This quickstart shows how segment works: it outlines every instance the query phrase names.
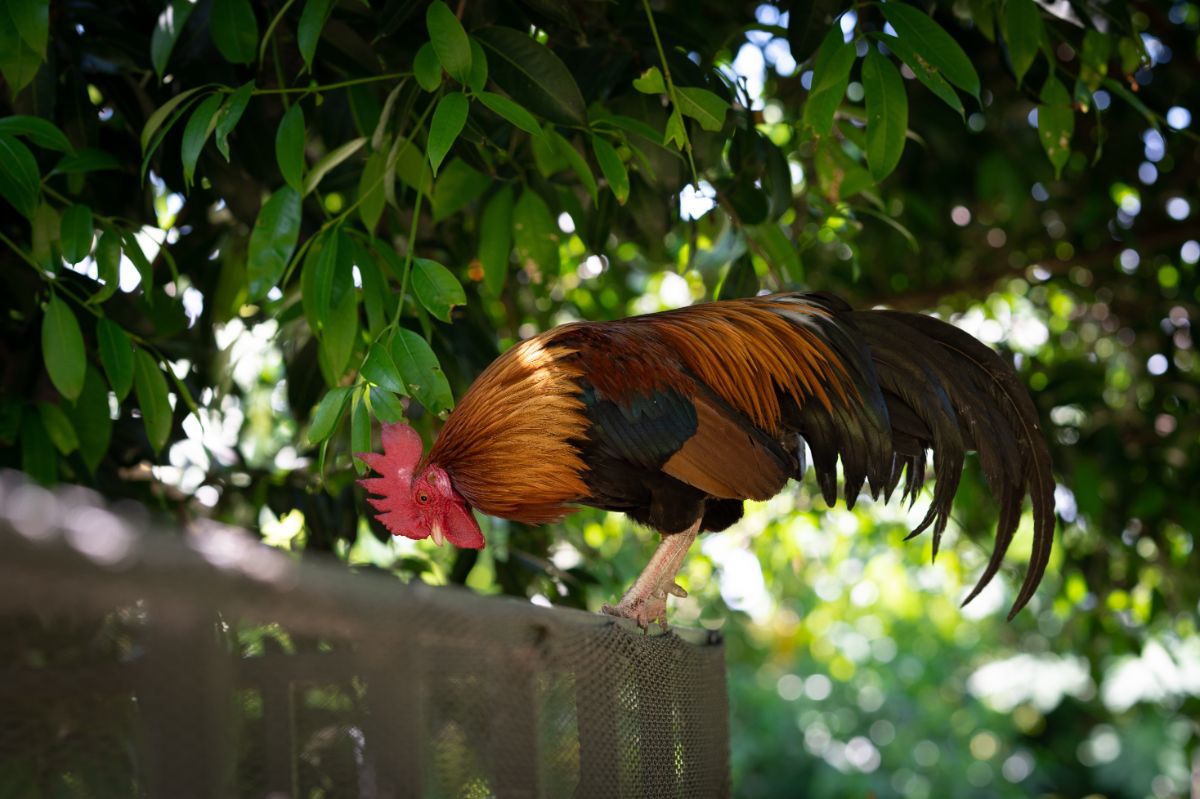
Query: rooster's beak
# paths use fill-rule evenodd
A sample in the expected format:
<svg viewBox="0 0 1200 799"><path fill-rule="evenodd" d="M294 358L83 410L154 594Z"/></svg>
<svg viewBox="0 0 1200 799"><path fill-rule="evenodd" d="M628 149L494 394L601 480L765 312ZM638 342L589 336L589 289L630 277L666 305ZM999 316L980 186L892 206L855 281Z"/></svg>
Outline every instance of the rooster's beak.
<svg viewBox="0 0 1200 799"><path fill-rule="evenodd" d="M431 536L435 544L439 547L443 545L445 538L440 521L436 520L432 523L431 532Z"/></svg>

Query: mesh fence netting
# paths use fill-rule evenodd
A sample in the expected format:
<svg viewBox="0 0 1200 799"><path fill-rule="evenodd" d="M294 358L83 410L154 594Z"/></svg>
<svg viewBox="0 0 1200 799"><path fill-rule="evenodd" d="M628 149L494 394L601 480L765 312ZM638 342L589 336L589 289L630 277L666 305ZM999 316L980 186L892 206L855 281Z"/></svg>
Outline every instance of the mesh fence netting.
<svg viewBox="0 0 1200 799"><path fill-rule="evenodd" d="M380 574L352 574L333 564L302 562L230 528L201 524L183 533L156 528L137 508L109 507L91 491L74 488L51 492L0 472L0 797L700 797L729 795L728 715L722 646L717 636L683 631L651 636L601 616L405 583Z"/></svg>

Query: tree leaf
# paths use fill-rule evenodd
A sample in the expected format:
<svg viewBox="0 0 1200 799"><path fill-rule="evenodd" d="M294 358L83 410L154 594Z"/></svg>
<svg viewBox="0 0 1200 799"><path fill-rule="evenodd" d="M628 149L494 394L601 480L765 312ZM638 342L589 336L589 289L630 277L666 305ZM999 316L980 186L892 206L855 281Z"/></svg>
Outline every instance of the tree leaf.
<svg viewBox="0 0 1200 799"><path fill-rule="evenodd" d="M855 46L845 41L840 26L834 25L824 39L816 55L810 92L804 106L802 118L805 124L811 126L819 135L826 136L832 131L834 115L844 96L849 82L850 70L855 60Z"/></svg>
<svg viewBox="0 0 1200 799"><path fill-rule="evenodd" d="M724 124L726 113L729 107L729 103L714 93L704 89L695 87L677 87L676 92L680 112L686 116L696 119L704 130L715 132L721 130Z"/></svg>
<svg viewBox="0 0 1200 799"><path fill-rule="evenodd" d="M241 119L255 88L254 82L250 81L244 84L228 97L221 109L216 127L216 146L228 163L230 157L228 137Z"/></svg>
<svg viewBox="0 0 1200 799"><path fill-rule="evenodd" d="M96 245L95 256L98 277L104 281L104 285L89 301L95 303L102 303L115 294L119 287L120 264L121 258L121 238L119 234L106 227L102 232Z"/></svg>
<svg viewBox="0 0 1200 799"><path fill-rule="evenodd" d="M780 225L775 223L766 223L745 228L747 234L764 252L771 266L782 271L793 284L802 284L804 277L803 266L795 244L790 240Z"/></svg>
<svg viewBox="0 0 1200 799"><path fill-rule="evenodd" d="M1018 86L1036 57L1043 36L1041 15L1034 0L1006 0L1005 5L1004 28L1009 57Z"/></svg>
<svg viewBox="0 0 1200 799"><path fill-rule="evenodd" d="M55 448L63 455L69 455L79 447L79 440L74 427L66 414L60 406L46 402L41 401L37 403L38 412L43 426Z"/></svg>
<svg viewBox="0 0 1200 799"><path fill-rule="evenodd" d="M586 107L581 93L569 70L553 52L524 33L511 28L492 26L475 31L473 35L488 53L490 77L507 95L536 115L556 123L577 126L587 126Z"/></svg>
<svg viewBox="0 0 1200 799"><path fill-rule="evenodd" d="M870 173L846 153L839 141L824 138L817 146L814 160L821 193L831 202L841 201L871 187L874 182Z"/></svg>
<svg viewBox="0 0 1200 799"><path fill-rule="evenodd" d="M340 283L343 290L334 292L328 315L322 319L321 351L325 358L332 383L338 382L349 365L359 330L357 305L358 293L354 290L348 255L339 254L339 261L343 261L347 268L342 269L340 263L334 284ZM349 248L342 247L343 252Z"/></svg>
<svg viewBox="0 0 1200 799"><path fill-rule="evenodd" d="M149 442L155 453L159 453L168 441L172 425L173 415L170 405L166 380L156 360L149 354L139 348L135 348L134 356L133 381L138 403Z"/></svg>
<svg viewBox="0 0 1200 799"><path fill-rule="evenodd" d="M410 141L399 137L389 153L389 161L395 161L395 176L411 188L416 189L428 196L433 192L433 182L431 170L425 156L419 147ZM385 182L385 195L388 187ZM393 197L388 201L394 201Z"/></svg>
<svg viewBox="0 0 1200 799"><path fill-rule="evenodd" d="M362 300L368 323L367 328L370 339L375 339L389 322L386 304L392 298L374 255L357 240L353 240L354 246L354 262L361 276Z"/></svg>
<svg viewBox="0 0 1200 799"><path fill-rule="evenodd" d="M448 382L435 355L423 337L408 328L398 328L391 341L391 351L395 364L399 368L410 394L432 412L437 413L450 409L453 405L453 399Z"/></svg>
<svg viewBox="0 0 1200 799"><path fill-rule="evenodd" d="M375 150L368 158L360 175L357 194L359 199L358 213L367 231L373 234L381 217L386 200L383 177L388 155L386 149Z"/></svg>
<svg viewBox="0 0 1200 799"><path fill-rule="evenodd" d="M217 124L218 113L225 99L220 93L214 93L205 99L192 113L184 129L181 145L181 158L185 186L185 190L190 189L193 180L196 163L207 139Z"/></svg>
<svg viewBox="0 0 1200 799"><path fill-rule="evenodd" d="M0 69L11 93L14 97L36 77L44 58L44 46L40 52L23 39L18 30L15 22L11 21L11 12L8 3L0 3Z"/></svg>
<svg viewBox="0 0 1200 799"><path fill-rule="evenodd" d="M18 140L7 135L0 134L0 195L27 219L32 219L37 207L41 191L40 176L36 160L30 150Z"/></svg>
<svg viewBox="0 0 1200 799"><path fill-rule="evenodd" d="M1113 38L1109 35L1093 29L1085 31L1080 59L1081 63L1080 78L1090 91L1096 91L1102 83L1108 72L1108 62L1112 55L1113 45Z"/></svg>
<svg viewBox="0 0 1200 799"><path fill-rule="evenodd" d="M432 199L434 221L439 222L457 213L473 200L484 193L491 184L492 179L470 166L463 158L453 158L446 165L436 183Z"/></svg>
<svg viewBox="0 0 1200 799"><path fill-rule="evenodd" d="M674 108L669 116L664 132L663 141L663 145L672 144L679 150L682 151L688 146L688 139L682 116L678 108Z"/></svg>
<svg viewBox="0 0 1200 799"><path fill-rule="evenodd" d="M948 33L924 11L902 2L890 2L880 5L883 14L897 32L899 38L910 44L914 53L943 74L948 81L967 92L978 100L980 91L980 80L970 60L954 38Z"/></svg>
<svg viewBox="0 0 1200 799"><path fill-rule="evenodd" d="M507 274L512 243L513 189L511 185L505 185L491 197L484 209L480 225L479 257L484 271L484 283L493 296L498 296L503 288Z"/></svg>
<svg viewBox="0 0 1200 799"><path fill-rule="evenodd" d="M82 148L77 151L64 156L53 169L52 174L78 174L91 172L116 170L120 168L120 163L114 155L108 152L94 148Z"/></svg>
<svg viewBox="0 0 1200 799"><path fill-rule="evenodd" d="M297 102L282 117L276 132L275 147L277 165L286 183L298 192L303 189L303 175L305 163L304 150L306 136L304 115L301 107Z"/></svg>
<svg viewBox="0 0 1200 799"><path fill-rule="evenodd" d="M486 55L478 41L472 38L470 42L471 54L471 67L467 81L468 88L475 94L482 92L487 82L488 74L488 64Z"/></svg>
<svg viewBox="0 0 1200 799"><path fill-rule="evenodd" d="M407 395L407 389L404 384L401 374L394 361L389 348L380 342L376 342L371 347L360 369L360 374L370 382L391 392Z"/></svg>
<svg viewBox="0 0 1200 799"><path fill-rule="evenodd" d="M97 325L97 335L100 358L109 382L119 402L123 401L132 387L134 363L132 342L122 327L106 317L101 317Z"/></svg>
<svg viewBox="0 0 1200 799"><path fill-rule="evenodd" d="M327 392L318 405L316 410L313 414L307 435L309 443L314 446L321 443L332 435L344 412L347 401L354 388L350 386L332 388Z"/></svg>
<svg viewBox="0 0 1200 799"><path fill-rule="evenodd" d="M1037 121L1039 137L1050 162L1055 168L1056 178L1060 177L1062 169L1070 158L1070 141L1074 128L1074 112L1071 106L1070 96L1064 86L1053 75L1047 79L1041 94L1042 104L1038 106L1038 114Z"/></svg>
<svg viewBox="0 0 1200 799"><path fill-rule="evenodd" d="M592 135L591 139L596 160L618 203L623 206L628 199L630 188L629 176L625 165L621 160L618 154L609 142L597 135Z"/></svg>
<svg viewBox="0 0 1200 799"><path fill-rule="evenodd" d="M379 420L385 423L395 423L401 421L404 417L404 411L403 406L394 393L375 386L370 389L369 395L372 409Z"/></svg>
<svg viewBox="0 0 1200 799"><path fill-rule="evenodd" d="M867 162L875 182L881 181L894 170L903 152L908 121L908 107L906 91L901 75L889 59L878 52L875 47L870 47L864 61L862 72L867 118Z"/></svg>
<svg viewBox="0 0 1200 799"><path fill-rule="evenodd" d="M558 154L569 163L595 204L598 197L598 189L596 180L587 161L571 143L556 131L548 128L546 131L546 135Z"/></svg>
<svg viewBox="0 0 1200 799"><path fill-rule="evenodd" d="M19 115L0 118L0 136L26 137L34 144L45 149L49 149L64 152L74 151L65 134L53 123L40 117Z"/></svg>
<svg viewBox="0 0 1200 799"><path fill-rule="evenodd" d="M90 207L83 204L74 204L67 208L62 217L60 229L60 237L63 257L68 263L77 264L90 254L94 236L93 217Z"/></svg>
<svg viewBox="0 0 1200 799"><path fill-rule="evenodd" d="M367 137L359 137L343 144L334 150L325 154L315 163L304 180L304 195L309 194L326 174L359 150L367 141Z"/></svg>
<svg viewBox="0 0 1200 799"><path fill-rule="evenodd" d="M304 60L306 68L311 72L313 59L323 29L330 15L334 5L334 0L307 0L297 28L297 45Z"/></svg>
<svg viewBox="0 0 1200 799"><path fill-rule="evenodd" d="M426 14L426 22L432 46L442 67L449 74L461 83L467 84L471 68L471 51L469 39L463 27L451 9L441 0L435 0L428 8Z"/></svg>
<svg viewBox="0 0 1200 799"><path fill-rule="evenodd" d="M822 42L822 33L830 29L836 16L846 5L842 0L811 0L803 4L793 3L790 10L787 28L787 40L790 46L791 54L797 63L805 63Z"/></svg>
<svg viewBox="0 0 1200 799"><path fill-rule="evenodd" d="M435 92L440 86L442 81L443 69L431 42L426 42L418 50L414 58L413 69L414 77L419 86L426 92Z"/></svg>
<svg viewBox="0 0 1200 799"><path fill-rule="evenodd" d="M148 154L151 140L159 130L170 115L185 102L201 91L210 88L206 85L201 85L183 91L173 97L153 112L146 122L140 135L140 144L144 154Z"/></svg>
<svg viewBox="0 0 1200 799"><path fill-rule="evenodd" d="M367 409L366 400L368 386L362 385L354 393L351 414L351 453L365 453L371 451L371 419ZM357 474L362 475L367 471L367 464L354 457L353 462Z"/></svg>
<svg viewBox="0 0 1200 799"><path fill-rule="evenodd" d="M108 450L113 423L110 417L108 390L100 373L95 367L89 364L81 393L75 402L67 405L65 409L79 440L79 452L84 463L90 472L94 472Z"/></svg>
<svg viewBox="0 0 1200 799"><path fill-rule="evenodd" d="M515 245L520 265L527 269L557 273L559 266L559 232L555 221L543 199L534 190L526 188L513 208L513 230Z"/></svg>
<svg viewBox="0 0 1200 799"><path fill-rule="evenodd" d="M878 35L877 38L881 41L905 63L925 86L961 116L965 118L965 110L961 101L955 91L936 68L917 54L907 41L885 35Z"/></svg>
<svg viewBox="0 0 1200 799"><path fill-rule="evenodd" d="M269 198L260 211L250 236L247 255L247 272L249 287L248 302L260 301L282 277L295 249L298 240L301 218L301 199L299 193L289 186L283 186Z"/></svg>
<svg viewBox="0 0 1200 799"><path fill-rule="evenodd" d="M533 135L542 135L542 130L535 117L519 104L508 98L492 92L483 91L476 95L478 101L516 127Z"/></svg>
<svg viewBox="0 0 1200 799"><path fill-rule="evenodd" d="M258 42L258 24L249 0L213 0L209 16L209 24L211 37L221 55L229 62L243 64L250 64L256 58Z"/></svg>
<svg viewBox="0 0 1200 799"><path fill-rule="evenodd" d="M73 312L61 298L51 293L42 324L42 343L44 362L51 381L60 394L70 400L77 399L82 389L86 367L84 344L81 329Z"/></svg>
<svg viewBox="0 0 1200 799"><path fill-rule="evenodd" d="M415 293L422 306L438 319L447 322L451 321L451 309L455 306L465 305L466 301L464 289L452 272L440 263L425 258L414 258L413 263L412 285Z"/></svg>
<svg viewBox="0 0 1200 799"><path fill-rule="evenodd" d="M667 93L667 89L663 75L658 66L652 66L647 69L637 78L633 80L633 85L636 90L641 93L655 95L662 95Z"/></svg>
<svg viewBox="0 0 1200 799"><path fill-rule="evenodd" d="M49 29L49 0L6 0L10 17L23 43L38 56L39 60L45 59Z"/></svg>
<svg viewBox="0 0 1200 799"><path fill-rule="evenodd" d="M22 414L20 423L21 465L22 470L36 481L44 485L51 485L57 481L57 458L54 453L53 443L44 426L40 414L26 412Z"/></svg>
<svg viewBox="0 0 1200 799"><path fill-rule="evenodd" d="M193 0L171 0L159 15L151 39L151 61L156 74L161 81L171 53L183 29L196 6Z"/></svg>
<svg viewBox="0 0 1200 799"><path fill-rule="evenodd" d="M432 116L427 144L429 161L434 175L465 125L470 104L462 92L451 92L443 96L438 102Z"/></svg>
<svg viewBox="0 0 1200 799"><path fill-rule="evenodd" d="M145 296L149 297L153 286L153 268L150 262L146 257L141 245L133 231L122 231L122 237L125 255L131 260L141 277L142 289Z"/></svg>

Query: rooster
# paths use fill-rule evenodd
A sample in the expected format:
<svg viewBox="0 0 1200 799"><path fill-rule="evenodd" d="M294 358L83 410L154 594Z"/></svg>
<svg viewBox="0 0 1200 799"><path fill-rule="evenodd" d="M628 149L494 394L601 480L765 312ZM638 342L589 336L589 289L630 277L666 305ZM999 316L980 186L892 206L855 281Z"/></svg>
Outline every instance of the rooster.
<svg viewBox="0 0 1200 799"><path fill-rule="evenodd" d="M836 503L839 458L846 505L852 508L865 482L872 496L890 498L904 477L903 496L913 499L924 482L927 450L932 450L935 482L929 511L910 537L932 526L935 557L968 450L977 451L983 474L1000 508L994 551L967 602L995 576L1015 532L1026 492L1031 496L1034 534L1030 562L1009 619L1030 600L1048 564L1055 520L1050 458L1034 405L1009 364L970 335L930 316L884 310L858 311L831 295L791 293L711 303L605 323L580 322L563 325L517 344L492 363L467 391L424 458L420 435L402 423L383 427L383 452L357 455L380 475L362 480L382 524L395 535L481 549L485 541L471 510L530 524L552 523L584 505L623 513L663 534L661 542L644 570L619 603L603 612L634 620L644 631L654 620L666 629L666 595L687 596L674 578L699 532L725 530L742 516L744 500L767 500L806 471L806 447L826 503Z"/></svg>

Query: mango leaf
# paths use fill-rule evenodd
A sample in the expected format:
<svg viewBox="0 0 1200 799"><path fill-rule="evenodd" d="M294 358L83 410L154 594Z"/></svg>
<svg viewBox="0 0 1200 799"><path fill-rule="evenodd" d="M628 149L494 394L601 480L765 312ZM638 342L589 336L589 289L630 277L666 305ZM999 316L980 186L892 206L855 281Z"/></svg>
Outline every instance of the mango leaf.
<svg viewBox="0 0 1200 799"><path fill-rule="evenodd" d="M0 135L26 138L32 143L42 148L64 152L71 152L73 148L64 133L53 123L40 117L19 115L0 118Z"/></svg>
<svg viewBox="0 0 1200 799"><path fill-rule="evenodd" d="M281 174L287 184L298 192L303 189L303 173L305 164L304 149L306 135L304 115L301 107L297 102L283 116L277 129L275 143L276 159Z"/></svg>
<svg viewBox="0 0 1200 799"><path fill-rule="evenodd" d="M360 369L360 373L366 380L391 392L407 395L407 389L403 382L401 374L394 361L390 349L381 342L376 342L371 347Z"/></svg>
<svg viewBox="0 0 1200 799"><path fill-rule="evenodd" d="M437 262L422 258L414 258L413 263L412 283L415 294L424 308L437 318L446 322L451 322L451 309L455 306L465 305L466 301L464 289L458 280L449 269Z"/></svg>
<svg viewBox="0 0 1200 799"><path fill-rule="evenodd" d="M633 85L636 90L641 93L655 95L667 94L667 89L663 75L658 66L652 66L647 69L637 78L633 80Z"/></svg>
<svg viewBox="0 0 1200 799"><path fill-rule="evenodd" d="M349 141L321 157L313 166L304 180L304 196L312 192L326 174L358 151L367 141L367 137L360 137Z"/></svg>
<svg viewBox="0 0 1200 799"><path fill-rule="evenodd" d="M965 118L965 110L959 96L936 68L917 54L907 41L885 35L876 36L881 41L907 65L924 85L945 103Z"/></svg>
<svg viewBox="0 0 1200 799"><path fill-rule="evenodd" d="M572 166L573 170L595 203L598 196L598 189L596 180L587 161L571 143L556 131L548 128L546 132L546 136L559 156Z"/></svg>
<svg viewBox="0 0 1200 799"><path fill-rule="evenodd" d="M443 96L438 102L432 116L427 144L429 161L434 175L465 125L470 104L462 92L452 92Z"/></svg>
<svg viewBox="0 0 1200 799"><path fill-rule="evenodd" d="M593 135L591 139L594 153L598 164L618 203L623 206L628 199L630 188L629 176L625 165L621 160L615 149L608 141L597 135Z"/></svg>
<svg viewBox="0 0 1200 799"><path fill-rule="evenodd" d="M408 328L398 328L391 341L391 350L394 361L401 373L410 394L432 412L439 413L453 407L453 398L448 382L432 350L423 337Z"/></svg>
<svg viewBox="0 0 1200 799"><path fill-rule="evenodd" d="M359 453L371 452L371 421L366 402L368 386L362 385L354 393L351 414L351 452ZM367 464L354 457L353 462L357 474L362 475L367 471Z"/></svg>
<svg viewBox="0 0 1200 799"><path fill-rule="evenodd" d="M724 124L726 113L729 107L729 103L717 95L705 89L694 87L677 87L676 92L680 112L686 116L696 119L704 130L715 132L721 130Z"/></svg>
<svg viewBox="0 0 1200 799"><path fill-rule="evenodd" d="M205 143L217 124L218 113L224 101L223 95L215 93L205 99L192 113L184 129L181 146L181 158L185 186L185 190L190 189L192 184L197 161Z"/></svg>
<svg viewBox="0 0 1200 799"><path fill-rule="evenodd" d="M440 86L442 81L443 69L431 42L426 42L418 50L414 58L413 69L414 76L419 86L426 92L435 92Z"/></svg>
<svg viewBox="0 0 1200 799"><path fill-rule="evenodd" d="M209 16L209 26L212 39L218 50L225 59L233 63L247 64L253 61L257 53L258 37L258 24L249 0L213 0Z"/></svg>
<svg viewBox="0 0 1200 799"><path fill-rule="evenodd" d="M101 317L97 325L97 336L101 361L110 384L119 402L124 400L132 386L134 365L133 345L125 331L121 326L106 317Z"/></svg>
<svg viewBox="0 0 1200 799"><path fill-rule="evenodd" d="M480 226L479 257L483 267L485 285L493 296L499 296L507 275L512 242L513 191L512 185L505 185L493 195L484 208Z"/></svg>
<svg viewBox="0 0 1200 799"><path fill-rule="evenodd" d="M439 62L445 71L461 83L466 84L471 70L471 52L469 38L453 11L442 0L436 0L427 8L426 21L431 43Z"/></svg>
<svg viewBox="0 0 1200 799"><path fill-rule="evenodd" d="M855 60L855 45L845 42L840 26L835 25L824 38L816 56L809 96L804 105L802 120L821 136L828 135L832 130L834 115L844 96L849 82L850 70Z"/></svg>
<svg viewBox="0 0 1200 799"><path fill-rule="evenodd" d="M215 141L218 149L228 162L230 158L228 137L241 119L255 88L254 82L250 81L244 84L228 97L221 109L216 128L216 136Z"/></svg>
<svg viewBox="0 0 1200 799"><path fill-rule="evenodd" d="M473 35L480 43L488 55L490 77L509 97L536 115L556 123L575 126L587 126L586 107L580 90L570 72L557 55L525 33L511 28L492 26L475 31Z"/></svg>
<svg viewBox="0 0 1200 799"><path fill-rule="evenodd" d="M372 410L380 421L386 423L395 423L401 421L404 417L404 407L393 392L388 391L376 386L372 386L368 395Z"/></svg>
<svg viewBox="0 0 1200 799"><path fill-rule="evenodd" d="M906 91L902 77L890 60L872 47L867 52L862 69L862 79L864 88L867 119L867 162L875 182L881 181L894 170L903 152L908 121L908 107Z"/></svg>
<svg viewBox="0 0 1200 799"><path fill-rule="evenodd" d="M95 303L102 303L113 295L119 289L119 275L121 255L121 238L119 234L106 227L102 232L96 245L95 256L98 277L104 281L104 285L89 301Z"/></svg>
<svg viewBox="0 0 1200 799"><path fill-rule="evenodd" d="M65 409L79 440L79 452L84 463L90 472L94 472L108 450L113 424L109 412L108 389L98 369L89 364L81 393L76 401L67 405Z"/></svg>
<svg viewBox="0 0 1200 799"><path fill-rule="evenodd" d="M26 412L22 414L20 423L21 459L21 469L42 485L50 485L57 481L57 459L54 453L53 443L44 426L40 414Z"/></svg>
<svg viewBox="0 0 1200 799"><path fill-rule="evenodd" d="M156 361L151 355L139 348L134 351L134 369L133 380L138 403L149 442L156 453L161 452L169 439L173 416L169 401L167 384L163 374Z"/></svg>
<svg viewBox="0 0 1200 799"><path fill-rule="evenodd" d="M44 428L55 448L63 455L69 455L79 447L79 440L74 427L66 414L60 406L45 402L37 402L37 408Z"/></svg>
<svg viewBox="0 0 1200 799"><path fill-rule="evenodd" d="M314 55L323 29L329 17L334 5L334 0L307 0L297 28L297 45L304 60L306 68L311 72Z"/></svg>
<svg viewBox="0 0 1200 799"><path fill-rule="evenodd" d="M367 231L373 234L381 217L386 200L384 189L384 171L386 167L388 152L384 149L379 149L372 153L366 162L361 173L358 186L358 213Z"/></svg>
<svg viewBox="0 0 1200 799"><path fill-rule="evenodd" d="M535 117L519 104L508 98L492 92L482 91L475 96L485 106L518 128L533 135L542 135L542 130Z"/></svg>
<svg viewBox="0 0 1200 799"><path fill-rule="evenodd" d="M970 60L955 40L923 10L901 2L889 2L879 6L885 17L897 32L899 38L911 45L912 50L931 66L941 72L948 81L962 89L979 100L980 80Z"/></svg>
<svg viewBox="0 0 1200 799"><path fill-rule="evenodd" d="M51 381L60 394L70 400L77 399L82 389L86 367L86 361L82 333L74 313L64 301L55 294L51 294L43 320L41 335L44 361Z"/></svg>
<svg viewBox="0 0 1200 799"><path fill-rule="evenodd" d="M331 388L322 399L313 415L307 435L309 443L314 446L324 441L332 435L345 410L346 403L353 390L351 386Z"/></svg>
<svg viewBox="0 0 1200 799"><path fill-rule="evenodd" d="M1006 0L1004 20L1005 39L1013 72L1019 85L1036 57L1043 35L1043 24L1039 10L1034 0Z"/></svg>
<svg viewBox="0 0 1200 799"><path fill-rule="evenodd" d="M1060 177L1062 169L1070 158L1070 141L1074 128L1074 112L1070 104L1071 100L1066 88L1055 78L1051 75L1044 85L1040 97L1042 104L1038 106L1037 120L1039 137L1049 159L1055 170L1056 178Z"/></svg>
<svg viewBox="0 0 1200 799"><path fill-rule="evenodd" d="M62 217L60 231L60 237L63 257L68 263L77 264L90 254L94 236L93 217L91 209L85 204L74 204L66 209Z"/></svg>
<svg viewBox="0 0 1200 799"><path fill-rule="evenodd" d="M0 195L25 217L31 220L36 210L41 191L40 176L36 160L30 150L20 141L7 135L0 134Z"/></svg>
<svg viewBox="0 0 1200 799"><path fill-rule="evenodd" d="M526 188L513 208L513 230L515 245L520 265L533 271L544 270L552 274L557 273L559 266L559 232L555 221L543 199L534 190Z"/></svg>
<svg viewBox="0 0 1200 799"><path fill-rule="evenodd" d="M283 186L269 198L260 211L250 236L247 255L247 274L249 286L248 302L256 302L263 298L282 277L295 249L298 240L301 217L301 199L299 193L289 186Z"/></svg>
<svg viewBox="0 0 1200 799"><path fill-rule="evenodd" d="M171 53L195 6L194 0L171 0L158 16L155 28L151 38L151 61L157 76L161 80Z"/></svg>

